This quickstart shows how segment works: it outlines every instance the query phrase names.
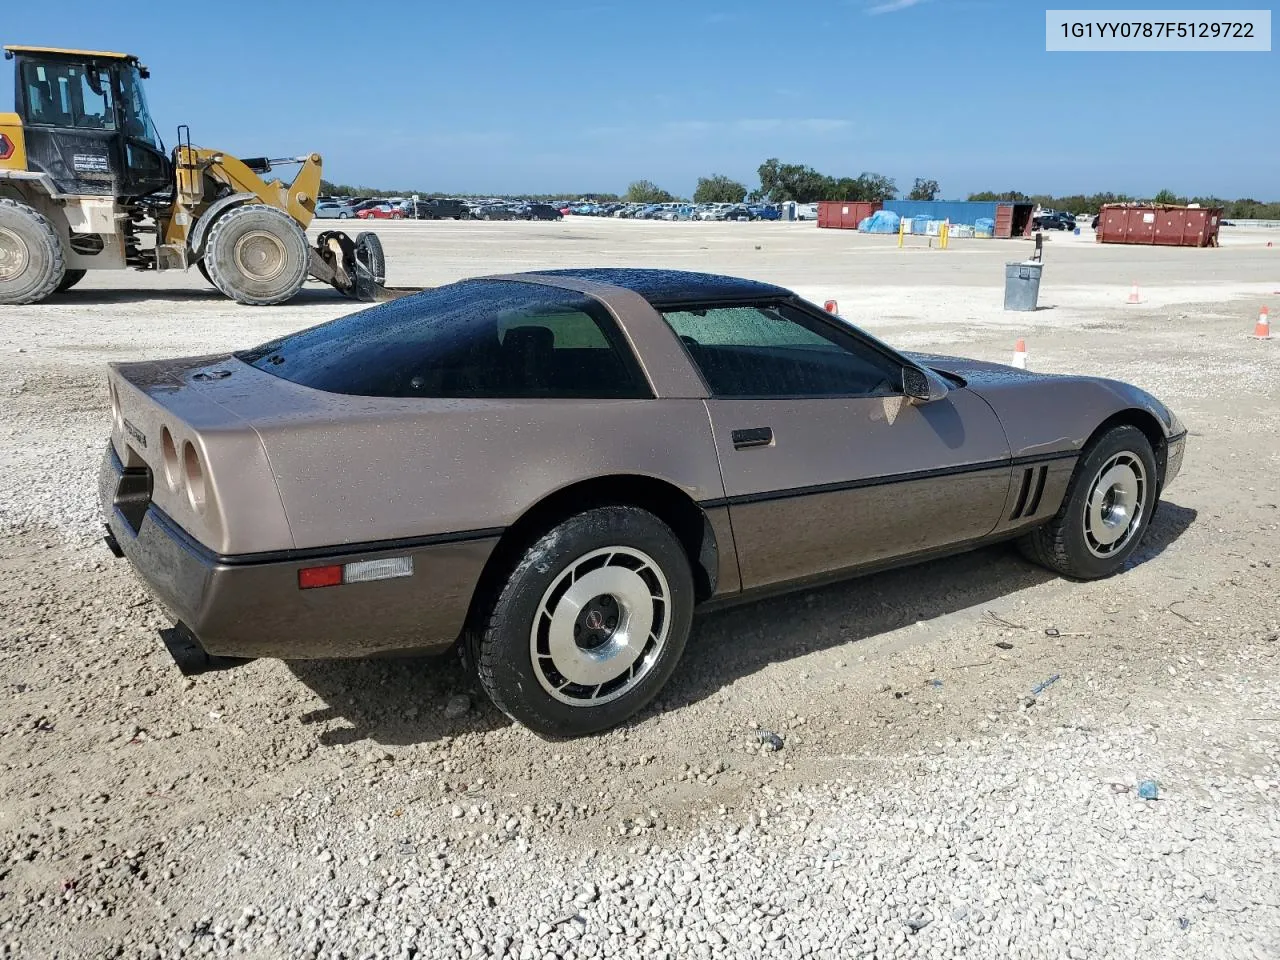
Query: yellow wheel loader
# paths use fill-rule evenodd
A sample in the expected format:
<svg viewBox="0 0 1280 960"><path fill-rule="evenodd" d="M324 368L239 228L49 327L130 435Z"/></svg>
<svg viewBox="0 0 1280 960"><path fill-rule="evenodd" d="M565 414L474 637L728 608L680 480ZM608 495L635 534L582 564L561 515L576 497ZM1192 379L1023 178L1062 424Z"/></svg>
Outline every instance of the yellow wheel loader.
<svg viewBox="0 0 1280 960"><path fill-rule="evenodd" d="M16 113L0 113L0 304L32 304L73 286L91 269L185 270L196 266L217 289L239 303L265 305L291 300L310 275L359 300L380 299L386 263L377 236L368 232L353 240L339 231L324 232L312 248L304 231L313 218L321 177L321 156L238 159L223 152L192 146L187 127L178 128L178 144L167 154L148 111L142 83L150 74L137 58L129 54L24 46L5 46L5 58L16 61ZM283 164L301 165L291 183L260 176Z"/></svg>

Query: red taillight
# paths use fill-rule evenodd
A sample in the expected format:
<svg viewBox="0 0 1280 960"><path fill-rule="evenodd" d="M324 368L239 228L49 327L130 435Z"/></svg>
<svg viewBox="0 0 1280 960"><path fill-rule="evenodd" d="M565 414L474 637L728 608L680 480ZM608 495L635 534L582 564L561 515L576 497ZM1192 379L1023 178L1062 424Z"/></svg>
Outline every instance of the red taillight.
<svg viewBox="0 0 1280 960"><path fill-rule="evenodd" d="M317 567L299 569L298 574L299 589L326 587L339 585L343 584L343 565L329 565Z"/></svg>
<svg viewBox="0 0 1280 960"><path fill-rule="evenodd" d="M299 589L303 589L372 582L413 576L414 566L412 556L399 556L306 568L298 570Z"/></svg>

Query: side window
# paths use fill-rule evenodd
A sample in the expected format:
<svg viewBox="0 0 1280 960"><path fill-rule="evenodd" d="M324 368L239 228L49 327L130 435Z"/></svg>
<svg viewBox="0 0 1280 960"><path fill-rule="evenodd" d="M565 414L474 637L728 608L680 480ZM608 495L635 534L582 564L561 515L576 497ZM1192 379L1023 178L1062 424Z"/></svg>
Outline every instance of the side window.
<svg viewBox="0 0 1280 960"><path fill-rule="evenodd" d="M551 337L553 350L574 350L579 349L606 350L610 348L608 340L595 320L588 313L570 311L548 315L525 317L502 317L498 323L499 342L505 343L507 335L511 330L527 330L534 327L546 331Z"/></svg>
<svg viewBox="0 0 1280 960"><path fill-rule="evenodd" d="M28 119L30 123L86 129L116 129L110 77L106 72L90 71L76 65L25 63L23 67L23 83L26 94Z"/></svg>
<svg viewBox="0 0 1280 960"><path fill-rule="evenodd" d="M873 347L813 316L784 304L758 306L728 306L665 312L662 316L680 338L715 397L741 397L873 396L900 393L901 372L897 364Z"/></svg>

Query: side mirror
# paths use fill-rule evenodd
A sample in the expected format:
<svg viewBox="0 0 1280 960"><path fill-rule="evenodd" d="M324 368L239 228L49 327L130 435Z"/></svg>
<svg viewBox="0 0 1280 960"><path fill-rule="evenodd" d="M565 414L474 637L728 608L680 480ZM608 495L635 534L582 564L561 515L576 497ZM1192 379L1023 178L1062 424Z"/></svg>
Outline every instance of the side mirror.
<svg viewBox="0 0 1280 960"><path fill-rule="evenodd" d="M948 384L939 376L926 368L908 366L903 368L903 393L911 401L922 404L937 401L946 397L949 392Z"/></svg>

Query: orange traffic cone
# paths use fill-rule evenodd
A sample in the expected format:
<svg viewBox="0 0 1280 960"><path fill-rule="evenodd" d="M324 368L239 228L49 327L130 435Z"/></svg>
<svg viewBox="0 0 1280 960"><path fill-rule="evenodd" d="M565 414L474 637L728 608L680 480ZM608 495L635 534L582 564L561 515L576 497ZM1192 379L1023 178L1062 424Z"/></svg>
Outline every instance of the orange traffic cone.
<svg viewBox="0 0 1280 960"><path fill-rule="evenodd" d="M1021 369L1026 369L1027 365L1027 352L1024 339L1019 337L1016 342L1012 360L1012 366Z"/></svg>
<svg viewBox="0 0 1280 960"><path fill-rule="evenodd" d="M1127 304L1139 304L1142 302L1140 297L1139 286L1136 281L1134 282L1127 300Z"/></svg>
<svg viewBox="0 0 1280 960"><path fill-rule="evenodd" d="M1272 339L1270 327L1269 312L1267 307L1263 306L1260 311L1253 335L1254 339L1265 340Z"/></svg>
<svg viewBox="0 0 1280 960"><path fill-rule="evenodd" d="M824 307L825 311L832 314L838 314L838 304L836 300L825 300Z"/></svg>

